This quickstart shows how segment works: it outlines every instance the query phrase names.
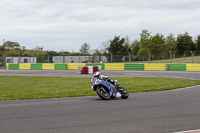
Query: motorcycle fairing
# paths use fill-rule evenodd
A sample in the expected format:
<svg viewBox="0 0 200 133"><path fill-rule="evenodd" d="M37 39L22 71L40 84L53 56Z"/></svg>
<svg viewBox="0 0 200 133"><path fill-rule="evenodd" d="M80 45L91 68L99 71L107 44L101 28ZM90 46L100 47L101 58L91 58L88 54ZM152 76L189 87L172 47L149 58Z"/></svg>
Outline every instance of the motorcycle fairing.
<svg viewBox="0 0 200 133"><path fill-rule="evenodd" d="M96 85L99 86L104 86L104 89L105 87L108 91L111 98L115 98L117 95L117 91L114 86L110 83L106 81L101 81L103 82L100 82Z"/></svg>

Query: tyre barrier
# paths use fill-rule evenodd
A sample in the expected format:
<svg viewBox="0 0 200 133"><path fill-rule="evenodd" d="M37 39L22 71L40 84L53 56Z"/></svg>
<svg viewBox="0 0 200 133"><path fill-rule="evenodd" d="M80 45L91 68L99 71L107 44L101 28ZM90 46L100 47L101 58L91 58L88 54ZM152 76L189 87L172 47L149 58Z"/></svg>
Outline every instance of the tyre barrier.
<svg viewBox="0 0 200 133"><path fill-rule="evenodd" d="M167 64L167 70L170 71L186 71L186 64Z"/></svg>
<svg viewBox="0 0 200 133"><path fill-rule="evenodd" d="M78 66L86 66L86 63L67 63L67 69L70 70L77 70L78 68Z"/></svg>
<svg viewBox="0 0 200 133"><path fill-rule="evenodd" d="M122 63L105 63L105 70L124 70L124 64Z"/></svg>
<svg viewBox="0 0 200 133"><path fill-rule="evenodd" d="M144 64L144 70L153 71L165 71L166 69L166 64Z"/></svg>
<svg viewBox="0 0 200 133"><path fill-rule="evenodd" d="M100 71L101 70L101 66L78 66L78 72L81 74L92 74L96 72L96 71Z"/></svg>
<svg viewBox="0 0 200 133"><path fill-rule="evenodd" d="M37 63L33 64L27 63L21 63L17 64L7 64L7 69L14 70L22 69L25 70L78 70L79 65L80 66L84 67L84 72L85 73L92 73L93 69L96 71L92 66L99 66L102 68L99 70L136 70L155 71L200 71L200 64L171 64L162 63L164 64L156 63L148 63L144 64L140 63L59 63L61 64L55 63ZM87 66L85 67L83 66ZM91 67L93 68L90 68Z"/></svg>
<svg viewBox="0 0 200 133"><path fill-rule="evenodd" d="M186 64L186 71L200 71L200 64Z"/></svg>
<svg viewBox="0 0 200 133"><path fill-rule="evenodd" d="M46 63L42 65L42 69L45 70L55 70L55 65L51 63Z"/></svg>

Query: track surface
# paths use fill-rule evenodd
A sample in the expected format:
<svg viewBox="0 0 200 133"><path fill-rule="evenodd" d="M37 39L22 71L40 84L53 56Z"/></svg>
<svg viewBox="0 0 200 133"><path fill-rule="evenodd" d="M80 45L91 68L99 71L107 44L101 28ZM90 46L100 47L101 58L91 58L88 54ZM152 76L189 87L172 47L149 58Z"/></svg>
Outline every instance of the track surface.
<svg viewBox="0 0 200 133"><path fill-rule="evenodd" d="M179 78L196 79L200 79L200 72L196 72L180 71L135 71L125 70L127 71L121 70L101 70L101 73L105 75L107 75L111 77L162 77ZM74 77L92 77L92 75L88 74L78 74L78 71L76 70L1 70L0 68L0 75L12 75L31 76L55 76Z"/></svg>
<svg viewBox="0 0 200 133"><path fill-rule="evenodd" d="M74 133L123 133L167 133L190 130L200 129L200 86L183 89L158 92L138 93L130 94L129 99L125 100L120 99L105 101L98 98L97 96L91 97L66 98L52 99L24 100L8 101L0 101L0 132L3 133ZM146 71L148 72L140 71L102 71L103 74L107 74L111 77L135 76L137 77L142 76L168 77L200 79L200 72L160 72ZM74 71L30 71L16 70L12 71L8 70L1 70L0 74L5 75L13 75L58 76L71 76L69 75L78 76L91 77L91 75L81 75Z"/></svg>

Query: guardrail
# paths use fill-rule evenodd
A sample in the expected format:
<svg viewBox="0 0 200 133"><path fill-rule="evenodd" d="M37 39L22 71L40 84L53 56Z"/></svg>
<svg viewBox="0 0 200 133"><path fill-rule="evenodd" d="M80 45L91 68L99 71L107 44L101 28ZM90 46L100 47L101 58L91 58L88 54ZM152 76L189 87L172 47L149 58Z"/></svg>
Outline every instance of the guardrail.
<svg viewBox="0 0 200 133"><path fill-rule="evenodd" d="M150 70L157 71L200 71L200 64L160 64L153 63L151 64L142 64L124 63L65 63L61 64L47 63L38 63L34 64L26 63L21 63L19 64L7 64L7 69L16 70L20 69L27 70L78 70L78 66L101 66L101 70L143 70L152 71Z"/></svg>

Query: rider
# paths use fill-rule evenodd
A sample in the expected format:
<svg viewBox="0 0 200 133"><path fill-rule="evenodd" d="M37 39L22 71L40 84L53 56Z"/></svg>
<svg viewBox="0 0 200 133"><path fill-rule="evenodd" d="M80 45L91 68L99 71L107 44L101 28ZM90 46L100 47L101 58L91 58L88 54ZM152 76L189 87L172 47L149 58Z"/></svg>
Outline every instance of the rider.
<svg viewBox="0 0 200 133"><path fill-rule="evenodd" d="M96 79L105 80L106 80L112 84L113 84L114 86L117 81L117 80L108 79L109 77L110 76L101 75L100 72L96 71L98 72L95 72L93 75L93 79L92 77L91 82L95 81ZM92 85L91 89L93 90L94 89Z"/></svg>

